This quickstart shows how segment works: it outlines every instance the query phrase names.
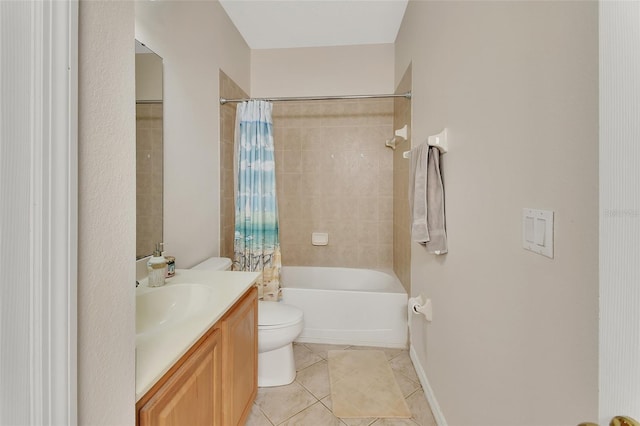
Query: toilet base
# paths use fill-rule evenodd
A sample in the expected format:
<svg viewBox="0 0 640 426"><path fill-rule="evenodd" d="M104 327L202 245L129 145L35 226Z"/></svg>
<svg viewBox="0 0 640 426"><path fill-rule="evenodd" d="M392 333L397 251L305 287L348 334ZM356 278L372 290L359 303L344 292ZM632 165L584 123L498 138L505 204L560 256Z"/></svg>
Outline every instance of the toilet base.
<svg viewBox="0 0 640 426"><path fill-rule="evenodd" d="M293 352L292 343L277 349L258 354L258 387L271 387L287 385L293 382L296 376L296 372Z"/></svg>

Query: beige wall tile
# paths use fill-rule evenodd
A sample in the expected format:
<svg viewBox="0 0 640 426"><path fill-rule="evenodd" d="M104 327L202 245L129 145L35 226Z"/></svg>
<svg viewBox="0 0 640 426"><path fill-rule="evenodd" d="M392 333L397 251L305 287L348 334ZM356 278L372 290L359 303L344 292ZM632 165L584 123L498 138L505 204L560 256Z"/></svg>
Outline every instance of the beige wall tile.
<svg viewBox="0 0 640 426"><path fill-rule="evenodd" d="M295 203L294 199L299 199L298 222L293 226L281 225L285 231L281 237L284 263L326 266L347 266L376 267L379 262L378 257L380 192L387 194L384 198L390 204L393 184L388 185L380 182L381 170L388 172L385 176L390 177L391 152L384 148L385 139L391 137L393 118L393 102L360 101L348 102L302 102L295 106L275 105L274 120L283 120L285 129L279 133L280 139L275 144L283 148L284 172L295 172L285 176L283 191L279 191L279 203L284 204L285 214L280 216L283 222L291 218L291 204ZM329 232L329 242L327 247L311 247L311 232ZM368 250L360 250L361 243L367 245ZM286 249L295 250L291 255L286 254ZM386 235L393 234L391 225ZM384 244L392 244L386 237ZM392 207L387 207L385 211L392 212ZM369 253L358 256L359 251ZM299 158L299 165L293 164ZM303 235L296 236L297 231Z"/></svg>
<svg viewBox="0 0 640 426"><path fill-rule="evenodd" d="M392 219L387 221L377 221L378 229L378 238L377 243L384 245L393 244L393 223Z"/></svg>
<svg viewBox="0 0 640 426"><path fill-rule="evenodd" d="M350 102L330 101L295 103L275 103L273 113L282 257L284 265L342 266L375 268L381 263L389 263L394 251L388 249L393 239L393 152L383 145L393 134L393 100L365 100ZM230 110L222 116L223 137L231 143L222 149L223 162L232 161L235 110ZM325 247L311 246L311 232L329 232L329 245ZM231 217L227 217L225 205L229 203L228 198L221 207L224 212L221 226L229 233L233 230ZM233 192L233 176L222 177L223 193ZM221 73L221 80L230 87L234 86L232 81ZM233 239L231 234L221 239L227 247ZM223 167L223 174L230 172Z"/></svg>
<svg viewBox="0 0 640 426"><path fill-rule="evenodd" d="M283 150L292 151L301 151L302 147L302 141L303 129L299 128L294 128L292 129L283 129L279 136L274 134L274 143L278 146Z"/></svg>
<svg viewBox="0 0 640 426"><path fill-rule="evenodd" d="M377 244L378 240L378 221L359 221L357 227L357 240L358 244Z"/></svg>
<svg viewBox="0 0 640 426"><path fill-rule="evenodd" d="M399 129L406 125L408 126L408 139L396 144L396 148L393 152L392 161L392 202L384 202L380 207L381 211L380 220L393 220L393 245L392 254L394 271L409 294L411 294L410 245L409 224L408 189L408 181L409 161L402 156L403 152L411 149L411 109L412 103L402 98L396 98L394 102L394 110L393 129ZM410 65L405 72L397 88L395 93L403 93L411 90L412 84L412 71ZM384 170L388 170L385 166Z"/></svg>
<svg viewBox="0 0 640 426"><path fill-rule="evenodd" d="M236 104L229 103L220 107L220 138L221 136L220 153L220 179L221 183L220 196L220 256L233 258L234 222L235 213L234 212L234 184L233 167L235 126ZM231 79L221 70L219 76L220 84L220 96L227 98L245 98L249 96Z"/></svg>
<svg viewBox="0 0 640 426"><path fill-rule="evenodd" d="M301 151L297 150L286 150L282 152L283 158L282 157L283 165L283 173L301 173L302 169L301 158Z"/></svg>
<svg viewBox="0 0 640 426"><path fill-rule="evenodd" d="M137 213L136 252L137 257L151 254L155 248L156 243L163 241L163 166L162 105L148 104L136 104L136 209Z"/></svg>
<svg viewBox="0 0 640 426"><path fill-rule="evenodd" d="M394 198L390 197L379 197L378 200L378 220L395 220L393 214ZM405 197L407 196L405 192ZM408 219L407 222L408 224Z"/></svg>
<svg viewBox="0 0 640 426"><path fill-rule="evenodd" d="M393 244L377 244L377 268L389 268L393 267Z"/></svg>
<svg viewBox="0 0 640 426"><path fill-rule="evenodd" d="M357 218L360 220L378 220L379 216L379 209L380 199L376 197L356 197L357 213Z"/></svg>

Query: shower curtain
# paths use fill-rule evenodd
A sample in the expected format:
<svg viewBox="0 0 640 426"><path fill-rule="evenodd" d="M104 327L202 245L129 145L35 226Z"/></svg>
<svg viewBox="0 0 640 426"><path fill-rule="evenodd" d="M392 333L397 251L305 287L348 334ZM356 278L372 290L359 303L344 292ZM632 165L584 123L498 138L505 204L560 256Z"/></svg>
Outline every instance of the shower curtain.
<svg viewBox="0 0 640 426"><path fill-rule="evenodd" d="M264 300L280 300L280 281L279 277L281 264L279 242L279 234L272 115L272 104L264 101L249 101L238 104L236 118L234 170L235 202L234 270L262 272L257 284L259 297Z"/></svg>

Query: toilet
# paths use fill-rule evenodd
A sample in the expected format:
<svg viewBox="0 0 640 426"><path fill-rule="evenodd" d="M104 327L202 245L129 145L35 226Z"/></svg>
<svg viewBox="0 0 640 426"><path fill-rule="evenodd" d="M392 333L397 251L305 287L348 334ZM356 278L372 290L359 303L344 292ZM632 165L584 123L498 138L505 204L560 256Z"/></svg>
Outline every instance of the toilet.
<svg viewBox="0 0 640 426"><path fill-rule="evenodd" d="M258 301L258 387L272 387L290 384L294 381L296 374L293 352L292 342L303 330L303 312L299 308L279 302L271 301Z"/></svg>
<svg viewBox="0 0 640 426"><path fill-rule="evenodd" d="M294 381L296 374L292 342L303 330L303 311L296 307L279 302L258 300L258 387L270 387L286 385ZM212 257L191 268L203 270L230 270L232 262L227 258Z"/></svg>

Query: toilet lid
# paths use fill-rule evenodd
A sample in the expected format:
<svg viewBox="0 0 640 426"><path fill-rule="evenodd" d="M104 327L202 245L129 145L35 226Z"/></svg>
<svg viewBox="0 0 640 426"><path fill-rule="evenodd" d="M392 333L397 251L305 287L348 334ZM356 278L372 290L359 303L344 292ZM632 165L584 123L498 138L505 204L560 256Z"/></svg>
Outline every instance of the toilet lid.
<svg viewBox="0 0 640 426"><path fill-rule="evenodd" d="M214 270L219 270L223 271L228 269L231 267L232 263L229 258L219 257L211 257L191 268L191 269Z"/></svg>
<svg viewBox="0 0 640 426"><path fill-rule="evenodd" d="M278 302L270 301L258 301L258 326L271 326L299 322L303 316L302 310L293 306Z"/></svg>

